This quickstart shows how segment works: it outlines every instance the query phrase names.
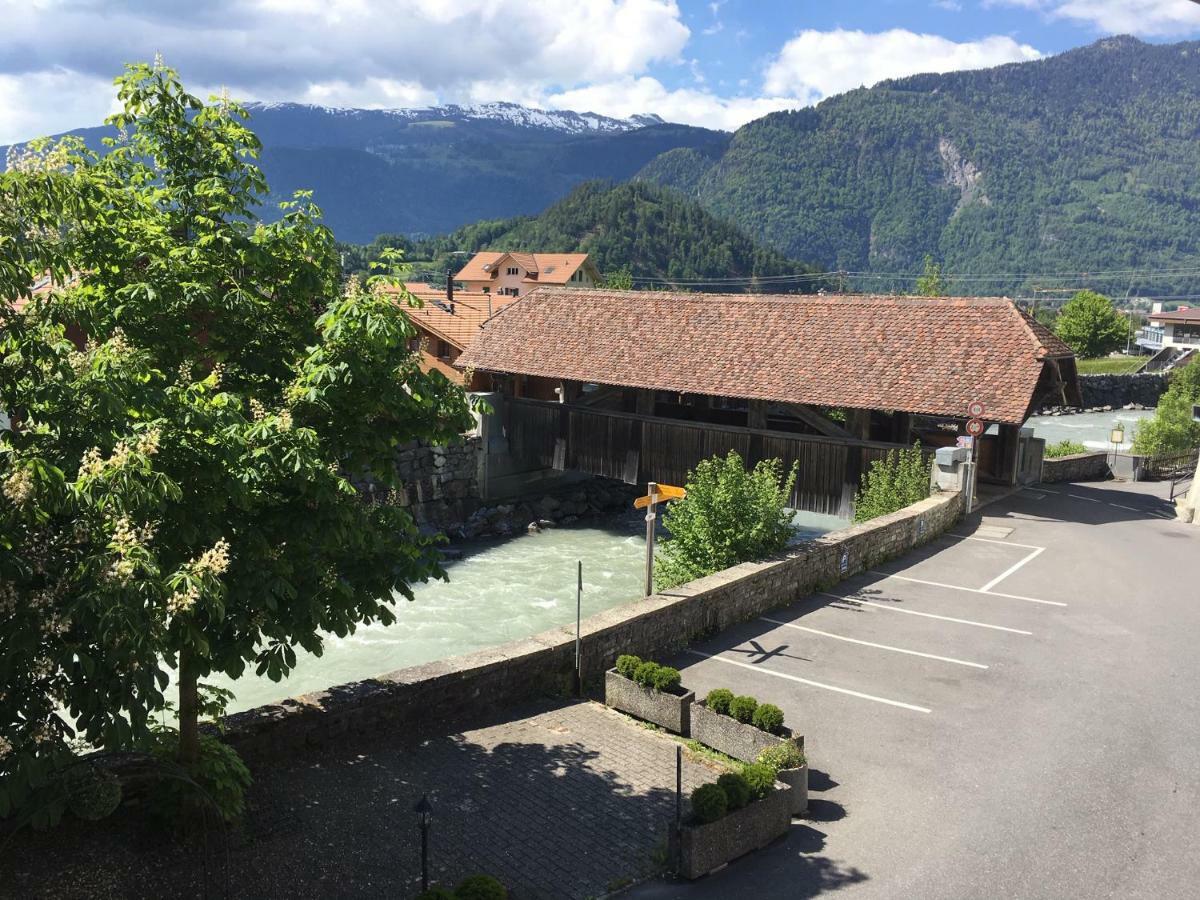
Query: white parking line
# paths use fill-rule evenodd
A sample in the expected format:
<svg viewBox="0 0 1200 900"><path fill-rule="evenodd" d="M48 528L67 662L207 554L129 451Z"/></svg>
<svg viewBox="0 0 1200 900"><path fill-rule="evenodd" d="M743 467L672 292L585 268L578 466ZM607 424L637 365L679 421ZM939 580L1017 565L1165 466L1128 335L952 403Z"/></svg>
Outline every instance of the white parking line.
<svg viewBox="0 0 1200 900"><path fill-rule="evenodd" d="M1096 498L1092 498L1074 494L1067 494L1067 496L1073 499L1082 500L1088 502L1100 503L1104 501L1102 501Z"/></svg>
<svg viewBox="0 0 1200 900"><path fill-rule="evenodd" d="M987 591L980 589L932 581L876 570L871 570L871 574L876 574L891 578L925 585L969 592L994 597L1019 600L1034 603L1059 607L1067 607L1067 603L1059 601L1053 601L994 591Z"/></svg>
<svg viewBox="0 0 1200 900"><path fill-rule="evenodd" d="M993 587L1041 554L1046 549L1043 547L1038 547L1026 556L1011 566L999 575L981 587L980 592L987 593Z"/></svg>
<svg viewBox="0 0 1200 900"><path fill-rule="evenodd" d="M1042 550L1046 548L1011 541L978 537L974 535L964 535L956 533L948 533L944 536L955 538L978 541L1031 550L1035 549Z"/></svg>
<svg viewBox="0 0 1200 900"><path fill-rule="evenodd" d="M930 713L931 709L903 702L880 697L844 688L833 686L792 675L775 671L761 666L730 659L718 655L708 654L695 650L689 649L685 652L701 657L752 670L771 676L789 680L818 688L883 704L902 708L921 713Z"/></svg>
<svg viewBox="0 0 1200 900"><path fill-rule="evenodd" d="M1008 627L917 611L855 598L823 592L818 592L823 596L890 611L989 629L1029 636L1034 633L1027 631Z"/></svg>
<svg viewBox="0 0 1200 900"><path fill-rule="evenodd" d="M778 620L763 616L760 620L770 623L837 640L938 661L981 669L989 669L987 665L891 646L848 637L831 633L790 622Z"/></svg>

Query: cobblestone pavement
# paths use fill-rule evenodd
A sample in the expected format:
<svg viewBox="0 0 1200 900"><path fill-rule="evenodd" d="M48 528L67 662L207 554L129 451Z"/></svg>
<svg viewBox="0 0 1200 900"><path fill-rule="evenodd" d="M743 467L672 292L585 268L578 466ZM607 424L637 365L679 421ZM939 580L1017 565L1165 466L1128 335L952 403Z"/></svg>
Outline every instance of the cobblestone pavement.
<svg viewBox="0 0 1200 900"><path fill-rule="evenodd" d="M102 832L93 827L19 839L22 851L12 874L20 896L222 896L228 869L229 896L243 897L406 897L419 891L419 835L412 807L426 791L433 806L430 851L432 881L452 886L468 873L485 872L499 877L517 898L583 898L600 896L653 872L664 856L669 823L674 819L675 742L595 703L577 702L528 708L501 722L414 745L382 738L337 752L324 751L274 770L258 767L245 831L232 839L225 854L212 837L206 867L191 856L122 837L120 823ZM684 754L684 794L719 774L709 764ZM44 854L57 857L48 867Z"/></svg>

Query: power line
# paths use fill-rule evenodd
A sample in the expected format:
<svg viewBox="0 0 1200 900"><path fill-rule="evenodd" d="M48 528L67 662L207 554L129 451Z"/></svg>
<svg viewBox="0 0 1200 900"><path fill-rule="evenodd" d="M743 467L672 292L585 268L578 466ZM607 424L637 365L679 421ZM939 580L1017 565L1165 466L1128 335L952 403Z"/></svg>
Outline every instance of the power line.
<svg viewBox="0 0 1200 900"><path fill-rule="evenodd" d="M778 284L837 279L916 281L923 277L923 273L875 272L839 270L833 271L795 273L774 275L717 277L701 279L675 279L633 275L634 282L678 286ZM967 273L959 275L943 273L942 278L949 283L974 283L1009 282L1020 279L1028 280L1085 279L1090 282L1113 279L1129 280L1131 286L1138 279L1200 278L1200 268L1137 270L1108 270L1092 272L1030 273ZM1080 289L1070 286L1045 290L1066 291Z"/></svg>

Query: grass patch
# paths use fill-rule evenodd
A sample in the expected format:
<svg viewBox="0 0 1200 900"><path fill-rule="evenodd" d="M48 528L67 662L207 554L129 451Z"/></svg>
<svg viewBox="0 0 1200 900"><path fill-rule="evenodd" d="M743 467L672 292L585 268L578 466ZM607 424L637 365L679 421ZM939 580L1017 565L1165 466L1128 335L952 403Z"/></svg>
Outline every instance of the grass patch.
<svg viewBox="0 0 1200 900"><path fill-rule="evenodd" d="M1079 374L1130 374L1138 371L1148 358L1143 356L1121 356L1090 359L1077 359L1077 370Z"/></svg>

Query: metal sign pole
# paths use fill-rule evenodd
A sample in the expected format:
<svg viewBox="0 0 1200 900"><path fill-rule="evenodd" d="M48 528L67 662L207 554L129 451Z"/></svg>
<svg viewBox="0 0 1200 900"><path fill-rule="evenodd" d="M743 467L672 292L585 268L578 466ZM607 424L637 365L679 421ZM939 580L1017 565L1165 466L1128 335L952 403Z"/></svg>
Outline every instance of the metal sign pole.
<svg viewBox="0 0 1200 900"><path fill-rule="evenodd" d="M645 575L644 596L649 598L653 593L653 576L656 509L658 486L656 482L649 482L647 492L650 499L645 517L646 525L646 552Z"/></svg>
<svg viewBox="0 0 1200 900"><path fill-rule="evenodd" d="M675 801L675 833L674 833L676 853L675 863L678 869L682 852L681 842L682 820L682 746L676 744L676 780Z"/></svg>
<svg viewBox="0 0 1200 900"><path fill-rule="evenodd" d="M581 597L583 588L582 577L582 560L577 562L577 602L575 654L576 682L577 695L582 697L581 645Z"/></svg>

